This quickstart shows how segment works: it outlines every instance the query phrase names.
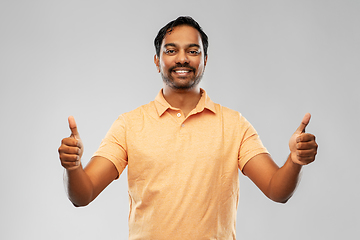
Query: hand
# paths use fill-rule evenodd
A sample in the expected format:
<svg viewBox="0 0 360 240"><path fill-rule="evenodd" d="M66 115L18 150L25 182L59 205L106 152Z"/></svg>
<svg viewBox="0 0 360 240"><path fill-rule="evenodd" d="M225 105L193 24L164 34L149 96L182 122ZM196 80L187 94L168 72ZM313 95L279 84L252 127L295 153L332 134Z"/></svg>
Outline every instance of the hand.
<svg viewBox="0 0 360 240"><path fill-rule="evenodd" d="M83 152L84 147L77 129L77 126L75 120L71 115L68 119L69 125L70 131L71 129L71 134L69 138L64 138L61 145L58 150L59 154L59 157L62 165L65 169L72 170L77 168L80 167L81 163L81 159Z"/></svg>
<svg viewBox="0 0 360 240"><path fill-rule="evenodd" d="M306 127L309 123L311 116L308 112L302 120L301 124L295 132L290 139L289 143L289 147L291 152L291 158L294 163L301 165L306 165L314 161L317 153L317 150L318 146L315 140L315 136L313 134L305 133L305 129Z"/></svg>

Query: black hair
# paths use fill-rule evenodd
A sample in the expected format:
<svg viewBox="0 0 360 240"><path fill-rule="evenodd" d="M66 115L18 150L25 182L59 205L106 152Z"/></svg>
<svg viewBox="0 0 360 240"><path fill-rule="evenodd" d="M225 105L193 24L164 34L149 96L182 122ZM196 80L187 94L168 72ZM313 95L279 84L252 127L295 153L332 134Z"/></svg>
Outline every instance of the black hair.
<svg viewBox="0 0 360 240"><path fill-rule="evenodd" d="M159 31L154 41L154 43L156 51L156 55L160 58L160 50L162 42L166 34L167 33L172 31L174 27L184 25L190 26L196 29L200 33L204 50L204 54L206 58L207 54L208 42L208 38L207 36L200 26L192 17L188 16L181 16L177 18L177 19L170 22L162 28Z"/></svg>

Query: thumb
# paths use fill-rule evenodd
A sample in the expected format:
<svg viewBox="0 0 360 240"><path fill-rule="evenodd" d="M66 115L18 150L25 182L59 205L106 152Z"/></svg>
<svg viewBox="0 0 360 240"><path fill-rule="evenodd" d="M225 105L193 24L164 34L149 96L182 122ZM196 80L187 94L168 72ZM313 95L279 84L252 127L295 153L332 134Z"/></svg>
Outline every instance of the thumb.
<svg viewBox="0 0 360 240"><path fill-rule="evenodd" d="M69 127L71 131L71 135L75 137L77 139L81 138L80 137L80 136L77 129L77 125L73 116L69 116L68 120L69 124Z"/></svg>
<svg viewBox="0 0 360 240"><path fill-rule="evenodd" d="M302 120L301 124L300 125L297 129L297 132L302 133L306 132L305 131L306 126L308 125L311 117L311 114L310 113L306 113Z"/></svg>

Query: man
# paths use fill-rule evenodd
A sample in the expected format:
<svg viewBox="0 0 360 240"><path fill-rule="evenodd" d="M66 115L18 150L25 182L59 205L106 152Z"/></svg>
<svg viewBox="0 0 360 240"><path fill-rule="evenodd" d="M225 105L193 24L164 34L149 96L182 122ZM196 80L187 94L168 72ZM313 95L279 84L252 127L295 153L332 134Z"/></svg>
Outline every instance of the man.
<svg viewBox="0 0 360 240"><path fill-rule="evenodd" d="M274 162L262 144L254 128L240 113L214 103L199 86L207 61L207 37L198 24L190 17L179 17L160 30L155 40L156 53L154 60L156 66L163 79L164 85L155 100L128 113L123 114L116 120L85 169L81 165L83 147L74 118L69 116L71 136L63 140L59 150L61 164L66 170L65 180L69 198L75 206L85 206L95 199L106 186L119 177L122 171L128 166L128 178L130 206L129 221L129 239L235 239L235 222L239 191L238 168L250 178L266 196L275 201L285 203L294 192L302 166L313 162L318 149L314 135L305 133L305 129L310 119L310 114L305 115L300 125L289 141L290 154L285 164L280 169Z"/></svg>

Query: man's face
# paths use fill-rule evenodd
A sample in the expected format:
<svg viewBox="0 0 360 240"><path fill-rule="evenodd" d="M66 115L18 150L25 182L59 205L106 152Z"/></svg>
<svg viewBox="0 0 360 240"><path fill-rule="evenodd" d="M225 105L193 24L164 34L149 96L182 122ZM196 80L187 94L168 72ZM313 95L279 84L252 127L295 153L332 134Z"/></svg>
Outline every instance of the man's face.
<svg viewBox="0 0 360 240"><path fill-rule="evenodd" d="M174 27L172 31L166 34L163 40L160 51L160 59L155 55L154 61L158 69L162 76L164 83L172 89L183 90L191 89L199 83L202 77L205 67L207 59L204 56L203 47L200 34L195 28L185 25Z"/></svg>

